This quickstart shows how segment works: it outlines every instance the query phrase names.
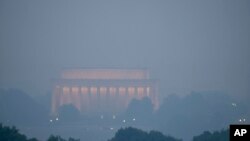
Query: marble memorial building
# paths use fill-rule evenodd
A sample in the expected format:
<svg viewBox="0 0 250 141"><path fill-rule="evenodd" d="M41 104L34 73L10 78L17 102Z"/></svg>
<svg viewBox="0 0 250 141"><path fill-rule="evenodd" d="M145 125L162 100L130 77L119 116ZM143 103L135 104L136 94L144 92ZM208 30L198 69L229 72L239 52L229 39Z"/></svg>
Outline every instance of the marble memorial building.
<svg viewBox="0 0 250 141"><path fill-rule="evenodd" d="M156 110L159 106L157 85L156 80L150 79L148 71L144 69L69 69L63 71L60 78L55 80L54 83L53 88L52 105L51 109L52 115L57 115L60 107L67 104L71 104L75 106L82 114L118 114L125 111L129 103L133 99L141 99L147 97L151 100Z"/></svg>

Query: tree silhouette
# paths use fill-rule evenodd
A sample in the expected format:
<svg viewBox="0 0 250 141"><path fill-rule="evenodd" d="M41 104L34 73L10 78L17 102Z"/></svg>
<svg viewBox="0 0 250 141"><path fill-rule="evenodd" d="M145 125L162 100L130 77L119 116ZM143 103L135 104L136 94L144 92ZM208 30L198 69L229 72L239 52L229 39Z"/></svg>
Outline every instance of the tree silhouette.
<svg viewBox="0 0 250 141"><path fill-rule="evenodd" d="M0 141L39 141L35 138L27 139L28 138L24 135L19 133L18 128L17 130L15 126L12 127L4 126L0 123ZM63 137L51 135L48 139L47 141L66 141L68 140L61 138ZM80 139L69 138L68 141L80 141Z"/></svg>
<svg viewBox="0 0 250 141"><path fill-rule="evenodd" d="M229 141L229 130L223 130L219 132L217 131L216 131L212 133L211 133L208 131L202 132L204 133L198 136L193 137L193 141Z"/></svg>
<svg viewBox="0 0 250 141"><path fill-rule="evenodd" d="M180 139L176 139L172 137L163 135L163 134L157 131L151 131L148 133L139 129L134 128L130 127L123 129L119 129L115 135L116 136L108 141L181 141Z"/></svg>
<svg viewBox="0 0 250 141"><path fill-rule="evenodd" d="M47 141L67 141L67 140L62 138L63 137L51 135L48 139ZM68 141L80 141L80 139L75 139L70 137L68 140Z"/></svg>
<svg viewBox="0 0 250 141"><path fill-rule="evenodd" d="M30 139L26 139L28 138L24 135L19 133L18 128L17 130L15 126L14 128L14 126L10 128L11 127L3 126L1 123L0 126L0 141L38 141L38 140L34 138Z"/></svg>
<svg viewBox="0 0 250 141"><path fill-rule="evenodd" d="M72 121L79 120L81 115L80 114L80 113L77 108L73 105L71 104L67 104L69 105L63 105L63 106L59 108L59 116L61 120L66 121Z"/></svg>

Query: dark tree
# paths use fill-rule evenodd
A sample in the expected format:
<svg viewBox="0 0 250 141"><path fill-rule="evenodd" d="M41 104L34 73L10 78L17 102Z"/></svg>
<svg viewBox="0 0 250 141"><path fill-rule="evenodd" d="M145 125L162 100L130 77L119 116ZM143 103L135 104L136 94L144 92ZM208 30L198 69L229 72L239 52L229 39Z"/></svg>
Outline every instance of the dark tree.
<svg viewBox="0 0 250 141"><path fill-rule="evenodd" d="M59 118L64 121L75 121L80 119L80 113L76 107L74 105L70 104L69 105L65 105L61 107L60 106L59 113Z"/></svg>
<svg viewBox="0 0 250 141"><path fill-rule="evenodd" d="M193 141L229 141L229 130L223 130L219 132L218 131L211 133L208 131L202 132L204 133L198 136L193 137Z"/></svg>
<svg viewBox="0 0 250 141"><path fill-rule="evenodd" d="M17 130L15 126L14 128L14 126L10 128L11 127L3 126L1 123L0 126L0 141L38 141L38 140L34 138L30 139L26 139L28 138L24 135L19 133L18 128Z"/></svg>
<svg viewBox="0 0 250 141"><path fill-rule="evenodd" d="M173 137L163 135L163 134L157 131L150 131L150 133L148 133L139 129L134 128L130 127L124 129L123 128L118 130L114 137L110 140L108 141L181 141L181 140L173 138Z"/></svg>
<svg viewBox="0 0 250 141"><path fill-rule="evenodd" d="M51 135L48 139L47 141L67 141L59 136L57 136Z"/></svg>
<svg viewBox="0 0 250 141"><path fill-rule="evenodd" d="M18 89L11 89L4 91L0 91L0 122L4 124L5 123L10 123L14 125L40 125L48 122L49 115L49 111L39 104L27 94L24 92Z"/></svg>
<svg viewBox="0 0 250 141"><path fill-rule="evenodd" d="M148 98L144 98L140 100L134 99L129 103L129 104L125 115L127 119L128 118L132 119L135 118L137 121L137 123L149 125L149 124L153 124L152 120L153 118L153 105L150 99ZM149 122L150 121L152 122Z"/></svg>
<svg viewBox="0 0 250 141"><path fill-rule="evenodd" d="M62 138L63 137L51 135L48 139L47 141L67 141L67 140ZM68 140L68 141L80 141L80 139L75 139L70 137Z"/></svg>

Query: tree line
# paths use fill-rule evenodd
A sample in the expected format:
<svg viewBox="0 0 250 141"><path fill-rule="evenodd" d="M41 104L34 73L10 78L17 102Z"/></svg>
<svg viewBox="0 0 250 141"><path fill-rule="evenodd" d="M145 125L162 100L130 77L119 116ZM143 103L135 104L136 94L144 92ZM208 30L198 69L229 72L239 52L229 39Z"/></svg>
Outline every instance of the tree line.
<svg viewBox="0 0 250 141"><path fill-rule="evenodd" d="M14 126L11 127L5 126L0 123L0 141L39 141L38 139L34 138L32 138L28 139L26 135L19 133L19 130ZM68 140L64 139L63 138L59 136L52 135L46 140L49 141L80 141L79 139L69 138Z"/></svg>
<svg viewBox="0 0 250 141"><path fill-rule="evenodd" d="M154 131L146 132L142 130L131 127L126 127L128 128L122 128L117 131L114 137L107 141L182 141L182 139L178 139L170 136L167 136L161 133L162 132ZM1 124L0 125L0 141L40 141L36 138L32 138L28 139L24 134L19 133L19 131L15 126L11 127L5 126ZM192 141L229 141L229 130L227 129L228 130L217 131L212 133L208 131L203 132L201 135L195 136L194 136ZM80 141L80 139L69 138L68 140L63 138L60 136L51 135L47 140L48 141Z"/></svg>

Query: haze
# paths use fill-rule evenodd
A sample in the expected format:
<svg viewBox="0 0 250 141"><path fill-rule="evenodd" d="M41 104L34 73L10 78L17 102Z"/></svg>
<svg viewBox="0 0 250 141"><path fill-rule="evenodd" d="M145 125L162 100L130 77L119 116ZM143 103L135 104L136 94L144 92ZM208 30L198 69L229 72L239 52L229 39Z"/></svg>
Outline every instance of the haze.
<svg viewBox="0 0 250 141"><path fill-rule="evenodd" d="M48 0L39 1L29 0L0 0L0 123L7 125L17 125L21 131L30 137L34 136L44 140L51 134L56 134L98 141L110 139L120 127L125 125L123 121L127 118L132 122L126 122L126 126L137 126L144 130L155 129L167 134L188 140L206 130L220 130L232 123L249 123L250 77L250 0L156 0L127 0L121 1L117 0L79 1L56 0L52 1ZM60 117L52 117L61 123L53 123L50 114L50 109L52 88L52 80L60 77L61 71L66 68L72 69L83 68L90 68L147 69L150 73L150 78L156 79L159 86L160 104L158 111L152 111L150 100L132 101L124 115L116 115L116 121L111 117L104 122L102 117L87 118L76 112L72 114L66 112ZM82 120L75 124L76 117ZM10 88L19 89L14 91Z"/></svg>
<svg viewBox="0 0 250 141"><path fill-rule="evenodd" d="M208 90L225 91L233 95L246 96L250 91L249 85L250 81L249 49L250 41L250 11L249 7L250 3L246 0L236 1L231 0L193 1L64 1L6 1L0 1L0 46L1 76L0 86L4 88L20 88L33 95L46 93L49 89L51 78L55 78L62 68L94 67L129 68L148 68L154 77L160 80L160 89L165 94L172 93L185 94L193 90Z"/></svg>

